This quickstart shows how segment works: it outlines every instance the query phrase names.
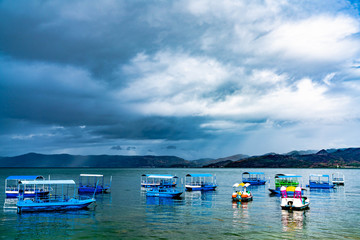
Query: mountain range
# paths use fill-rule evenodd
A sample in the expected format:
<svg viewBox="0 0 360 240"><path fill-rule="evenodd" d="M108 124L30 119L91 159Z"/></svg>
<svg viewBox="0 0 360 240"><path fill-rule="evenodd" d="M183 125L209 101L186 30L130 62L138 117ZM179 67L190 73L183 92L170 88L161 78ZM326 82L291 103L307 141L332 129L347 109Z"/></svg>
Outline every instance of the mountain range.
<svg viewBox="0 0 360 240"><path fill-rule="evenodd" d="M46 168L51 167L78 167L101 168L147 168L151 167L164 168L204 167L215 168L309 168L318 168L351 167L355 168L360 167L360 148L348 148L344 149L332 149L317 151L294 151L284 154L271 153L259 156L250 156L239 154L227 157L215 159L210 158L194 160L186 160L182 158L174 156L154 156L150 155L144 156L101 155L87 155L53 154L49 155L45 154L32 153L11 157L0 157L0 167L42 167Z"/></svg>

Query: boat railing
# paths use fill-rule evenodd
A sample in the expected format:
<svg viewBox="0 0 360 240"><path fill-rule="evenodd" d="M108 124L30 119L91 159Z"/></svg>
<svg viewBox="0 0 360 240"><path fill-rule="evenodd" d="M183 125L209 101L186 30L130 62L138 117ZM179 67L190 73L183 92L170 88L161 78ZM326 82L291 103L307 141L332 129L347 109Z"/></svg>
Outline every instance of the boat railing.
<svg viewBox="0 0 360 240"><path fill-rule="evenodd" d="M310 183L320 184L324 185L325 184L329 184L329 181L324 181L320 180L322 181L310 181Z"/></svg>
<svg viewBox="0 0 360 240"><path fill-rule="evenodd" d="M262 178L258 177L247 177L249 178L244 177L243 180L248 181L253 181L264 180Z"/></svg>
<svg viewBox="0 0 360 240"><path fill-rule="evenodd" d="M25 188L24 191L27 192L32 192L37 191L42 192L46 191L50 191L53 189L50 187L42 187L40 188ZM13 186L9 187L10 186L6 187L6 191L18 191L18 187L17 186Z"/></svg>
<svg viewBox="0 0 360 240"><path fill-rule="evenodd" d="M31 198L20 196L19 200L29 199L33 201L33 202L42 203L61 202L66 202L75 197L67 195L59 195L51 194L53 195L45 196L38 196ZM83 196L79 195L77 199L82 200L91 199L91 197L89 196Z"/></svg>
<svg viewBox="0 0 360 240"><path fill-rule="evenodd" d="M333 178L333 181L344 181L344 179L342 178Z"/></svg>
<svg viewBox="0 0 360 240"><path fill-rule="evenodd" d="M200 181L193 181L191 182L186 183L189 185L212 185L213 183L212 182Z"/></svg>

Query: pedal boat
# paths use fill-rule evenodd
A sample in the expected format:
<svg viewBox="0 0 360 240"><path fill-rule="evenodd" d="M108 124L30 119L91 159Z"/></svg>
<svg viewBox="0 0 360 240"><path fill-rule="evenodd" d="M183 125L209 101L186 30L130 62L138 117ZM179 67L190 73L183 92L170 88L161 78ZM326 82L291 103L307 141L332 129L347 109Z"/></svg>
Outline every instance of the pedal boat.
<svg viewBox="0 0 360 240"><path fill-rule="evenodd" d="M280 192L281 190L281 208L284 210L304 210L309 208L310 201L307 197L303 196L301 192L303 190L299 187L288 187L282 186ZM294 194L289 194L289 192L294 192Z"/></svg>
<svg viewBox="0 0 360 240"><path fill-rule="evenodd" d="M232 194L232 200L238 202L248 202L253 200L253 196L250 190L249 192L246 188L250 186L250 183L236 183L233 185L234 191ZM242 186L243 187L242 191L238 191L238 188Z"/></svg>

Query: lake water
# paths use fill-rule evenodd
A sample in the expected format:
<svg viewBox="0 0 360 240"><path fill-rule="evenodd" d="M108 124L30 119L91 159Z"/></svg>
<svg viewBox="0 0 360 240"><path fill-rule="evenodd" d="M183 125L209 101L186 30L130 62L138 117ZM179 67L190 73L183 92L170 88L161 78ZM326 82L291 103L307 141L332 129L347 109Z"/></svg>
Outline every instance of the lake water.
<svg viewBox="0 0 360 240"><path fill-rule="evenodd" d="M0 230L2 239L281 239L339 239L343 238L352 239L360 239L360 170L356 169L202 169L0 169L0 180L3 184L7 176L14 175L51 175L51 179L73 179L78 182L79 173L95 173L113 176L112 193L97 196L97 205L87 210L72 212L42 213L28 213L18 214L12 210L0 210ZM330 174L337 171L344 173L346 182L344 186L331 190L312 190L305 193L311 201L309 210L289 212L280 209L280 197L269 196L268 186L252 186L251 190L254 196L253 202L236 204L231 201L232 188L233 184L241 181L241 174L245 171L260 171L265 172L266 177L272 179L276 173L293 173L303 176L303 183L307 184L309 174ZM216 174L218 187L217 191L204 193L198 192L185 192L180 200L147 198L140 189L140 176L145 173L170 174L182 177L189 173L209 173ZM0 191L1 203L5 202L4 185L0 184Z"/></svg>

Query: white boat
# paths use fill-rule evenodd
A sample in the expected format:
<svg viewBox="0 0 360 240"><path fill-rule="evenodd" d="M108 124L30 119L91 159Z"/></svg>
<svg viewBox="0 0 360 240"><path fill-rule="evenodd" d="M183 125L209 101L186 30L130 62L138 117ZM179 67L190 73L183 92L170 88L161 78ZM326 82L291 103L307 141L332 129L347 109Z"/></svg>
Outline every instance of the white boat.
<svg viewBox="0 0 360 240"><path fill-rule="evenodd" d="M344 185L345 181L345 178L343 173L337 172L335 173L333 173L332 176L332 183L335 185Z"/></svg>
<svg viewBox="0 0 360 240"><path fill-rule="evenodd" d="M22 176L10 176L5 179L5 190L6 198L18 198L19 192L18 186L21 181L26 181L24 180L33 181L41 181L46 179L42 176L38 175L34 176L26 176L20 175ZM44 196L48 195L51 189L45 186L38 186L36 189L31 187L29 187L25 189L23 189L23 193L24 197L35 197L35 195L40 195Z"/></svg>
<svg viewBox="0 0 360 240"><path fill-rule="evenodd" d="M306 197L302 196L302 189L299 187L288 187L282 186L280 190L281 192L281 208L287 210L304 210L309 208L310 200ZM289 192L294 194L290 194L288 195Z"/></svg>

